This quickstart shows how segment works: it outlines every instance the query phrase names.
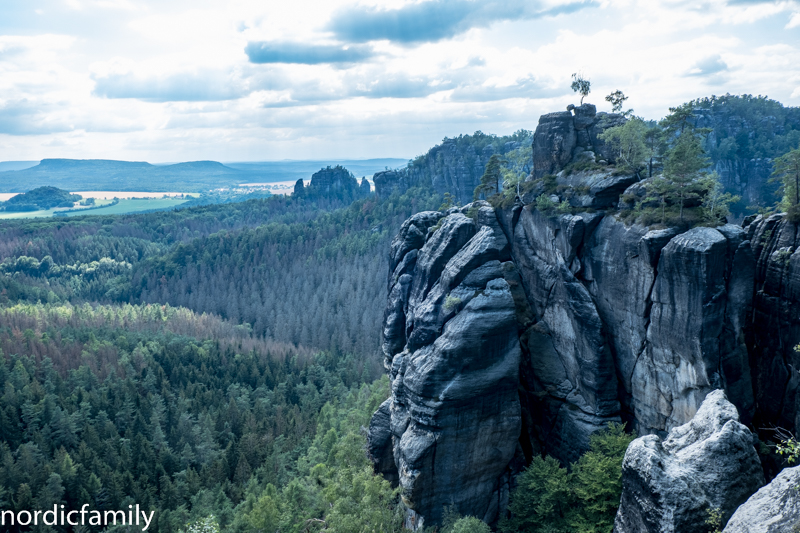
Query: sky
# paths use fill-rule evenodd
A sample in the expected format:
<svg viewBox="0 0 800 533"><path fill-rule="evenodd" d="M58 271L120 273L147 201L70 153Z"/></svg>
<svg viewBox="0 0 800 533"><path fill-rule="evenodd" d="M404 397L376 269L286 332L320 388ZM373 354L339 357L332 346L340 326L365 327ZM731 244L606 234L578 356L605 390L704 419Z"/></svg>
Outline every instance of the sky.
<svg viewBox="0 0 800 533"><path fill-rule="evenodd" d="M659 0L279 0L1 0L0 5L0 161L52 158L95 158L163 162L198 160L239 161L390 157L413 158L448 137L480 131L504 136L520 129L535 130L539 116L580 102L570 87L573 72L591 81L590 101L601 111L611 111L603 96L620 89L629 97L625 105L648 120L662 118L672 107L698 97L727 94L765 95L788 106L800 106L800 1L715 0L707 1Z"/></svg>

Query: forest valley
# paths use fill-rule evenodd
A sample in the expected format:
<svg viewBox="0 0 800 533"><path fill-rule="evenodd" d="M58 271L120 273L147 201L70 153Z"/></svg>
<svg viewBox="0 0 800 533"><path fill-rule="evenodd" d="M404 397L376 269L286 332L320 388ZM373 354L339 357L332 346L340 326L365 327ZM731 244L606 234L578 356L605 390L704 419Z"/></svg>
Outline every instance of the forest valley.
<svg viewBox="0 0 800 533"><path fill-rule="evenodd" d="M415 213L450 209L460 193L435 187L424 154L408 164L420 179L412 187L361 197L348 191L269 198L143 214L0 221L0 374L3 386L0 408L0 510L48 509L63 504L69 509L127 509L130 504L156 513L148 532L400 532L404 514L400 491L374 472L365 452L365 426L390 392L379 352L390 243L403 221ZM602 168L636 173L645 185L611 211L624 221L653 227L715 225L729 217L779 209L799 218L800 121L795 111L765 98L727 97L684 104L659 123L633 117L603 135L619 156ZM517 481L501 531L548 532L610 532L620 497L622 456L634 435L614 423L593 437L590 451L569 466L548 457L536 457ZM568 199L581 194L558 184L553 174L531 180L531 132L523 130L505 138L478 132L452 139L462 154L482 154L490 144L494 154L476 176L475 196L503 208L529 193L538 210L550 216L583 210ZM709 171L720 158L772 158L775 181L763 184L773 201L749 209ZM752 127L743 134L698 124L693 109L725 105ZM448 510L439 532L489 532L487 524ZM776 135L758 119L779 108L793 115ZM68 531L59 527L5 526L4 531ZM567 172L591 171L601 164L592 161ZM79 526L72 531L100 531L100 527ZM105 531L129 531L121 525Z"/></svg>

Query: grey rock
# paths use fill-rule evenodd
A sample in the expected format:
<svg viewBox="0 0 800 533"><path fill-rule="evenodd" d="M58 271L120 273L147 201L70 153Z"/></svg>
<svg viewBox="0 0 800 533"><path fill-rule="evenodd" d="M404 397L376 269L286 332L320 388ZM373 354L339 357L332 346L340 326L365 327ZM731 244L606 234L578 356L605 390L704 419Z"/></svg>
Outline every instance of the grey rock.
<svg viewBox="0 0 800 533"><path fill-rule="evenodd" d="M453 318L445 324L442 334L435 342L405 356L406 361L393 379L393 402L399 406L391 414L397 428L403 428L400 438L395 437L394 455L398 468L405 503L429 525L440 524L444 507L454 505L460 514L484 517L487 521L495 521L498 516L486 516L504 483L503 479L515 452L521 421L517 389L520 351L517 339L513 297L504 279L490 280L484 292L476 296Z"/></svg>
<svg viewBox="0 0 800 533"><path fill-rule="evenodd" d="M304 190L304 182L302 178L301 178L296 181L293 191L293 196L298 197L303 195L305 191Z"/></svg>
<svg viewBox="0 0 800 533"><path fill-rule="evenodd" d="M428 229L437 224L439 220L443 217L442 213L435 211L426 211L415 214L402 224L397 236L396 235L391 244L389 256L390 261L389 270L390 276L393 274L397 266L409 250L422 248L425 243L425 239Z"/></svg>
<svg viewBox="0 0 800 533"><path fill-rule="evenodd" d="M586 129L594 123L596 115L596 106L588 103L583 104L572 109L574 116L574 125L576 130L582 130Z"/></svg>
<svg viewBox="0 0 800 533"><path fill-rule="evenodd" d="M573 150L576 145L577 139L572 114L568 112L557 112L541 116L535 132L532 146L533 156L533 176L535 180L547 174L555 174L563 168L571 159Z"/></svg>
<svg viewBox="0 0 800 533"><path fill-rule="evenodd" d="M367 453L375 468L376 473L380 473L396 487L399 478L393 455L393 447L391 427L391 397L382 403L371 419L368 431L367 442Z"/></svg>
<svg viewBox="0 0 800 533"><path fill-rule="evenodd" d="M318 196L329 196L333 194L357 196L359 190L359 186L358 182L352 174L345 168L340 166L323 168L312 175L310 183L306 191L307 194L312 194Z"/></svg>
<svg viewBox="0 0 800 533"><path fill-rule="evenodd" d="M637 360L632 377L632 389L635 417L640 432L664 432L689 420L710 390L725 386L726 382L749 381L749 368L745 352L743 326L739 310L728 306L732 290L731 267L734 257L729 252L728 239L717 229L698 227L673 238L662 250L651 295L652 304L645 351ZM750 418L753 405L752 388L740 384L731 400ZM738 258L746 268L749 256L744 254ZM734 291L740 299L747 296ZM741 273L747 285L747 273Z"/></svg>
<svg viewBox="0 0 800 533"><path fill-rule="evenodd" d="M726 525L722 533L794 533L800 530L800 471L800 467L782 469L779 475L768 484L760 489L743 504L738 508Z"/></svg>
<svg viewBox="0 0 800 533"><path fill-rule="evenodd" d="M512 250L513 258L536 325L521 336L523 355L523 400L524 416L529 417L529 449L535 449L538 442L549 453L566 462L574 460L587 448L590 435L610 422L619 420L620 406L617 393L618 385L612 356L603 331L604 327L590 293L576 276L582 271L583 265L578 256L583 244L595 230L603 215L545 217L530 205L522 209L515 231Z"/></svg>
<svg viewBox="0 0 800 533"><path fill-rule="evenodd" d="M436 282L448 261L473 237L477 231L476 223L470 218L458 213L446 217L442 225L427 241L421 249L417 261L416 274L413 281L410 297L411 304L418 303L425 299L430 289Z"/></svg>
<svg viewBox="0 0 800 533"><path fill-rule="evenodd" d="M707 533L708 527L705 523L709 509L720 509L724 524L740 505L765 482L759 459L753 446L753 434L739 421L736 409L726 398L723 391L717 390L709 393L690 422L674 428L664 441L654 434L638 438L629 445L623 463L623 490L614 528L614 533Z"/></svg>
<svg viewBox="0 0 800 533"><path fill-rule="evenodd" d="M379 171L373 175L373 181L375 188L376 195L380 198L385 198L392 194L393 191L398 190L402 193L409 188L411 184L406 172L394 170Z"/></svg>
<svg viewBox="0 0 800 533"><path fill-rule="evenodd" d="M369 182L366 178L367 177L362 177L362 181L360 183L360 192L363 197L368 197L371 192L371 186Z"/></svg>
<svg viewBox="0 0 800 533"><path fill-rule="evenodd" d="M644 353L652 303L651 294L656 275L656 269L662 248L678 233L674 230L661 230L651 231L641 226L627 226L613 217L605 217L586 244L584 279L597 307L598 313L606 329L621 389L618 394L629 419L633 417L634 406L632 381L634 368L640 356ZM634 428L641 432L643 428Z"/></svg>
<svg viewBox="0 0 800 533"><path fill-rule="evenodd" d="M800 251L800 232L797 225L788 222L783 214L761 217L749 224L745 235L755 258L755 287L752 305L752 334L748 343L753 364L752 371L759 417L765 424L788 428L800 428L800 377L796 369L800 368L800 354L793 349L800 341Z"/></svg>
<svg viewBox="0 0 800 533"><path fill-rule="evenodd" d="M580 191L586 191L575 195L570 200L570 204L577 207L601 209L617 206L621 194L633 184L637 182L636 175L615 175L610 171L585 171L583 172L575 172L567 176L560 175L557 179L558 184ZM594 152L586 152L592 154L593 159Z"/></svg>

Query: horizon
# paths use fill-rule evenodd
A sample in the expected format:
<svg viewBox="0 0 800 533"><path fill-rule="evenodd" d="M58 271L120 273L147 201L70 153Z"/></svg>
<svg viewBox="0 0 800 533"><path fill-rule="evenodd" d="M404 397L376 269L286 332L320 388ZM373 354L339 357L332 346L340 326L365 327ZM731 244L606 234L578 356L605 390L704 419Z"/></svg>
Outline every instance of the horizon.
<svg viewBox="0 0 800 533"><path fill-rule="evenodd" d="M701 4L667 0L488 0L299 1L290 5L240 0L220 6L212 1L42 0L36 3L14 0L5 3L0 28L0 160L97 159L164 163L178 161L260 162L376 159L389 152L421 155L444 138L479 130L504 136L520 129L534 130L541 114L562 110L581 98L570 90L571 73L580 73L593 83L587 101L608 112L605 95L621 89L629 98L625 106L646 119L660 119L672 107L693 99L729 93L763 95L794 108L800 103L800 1L710 0Z"/></svg>

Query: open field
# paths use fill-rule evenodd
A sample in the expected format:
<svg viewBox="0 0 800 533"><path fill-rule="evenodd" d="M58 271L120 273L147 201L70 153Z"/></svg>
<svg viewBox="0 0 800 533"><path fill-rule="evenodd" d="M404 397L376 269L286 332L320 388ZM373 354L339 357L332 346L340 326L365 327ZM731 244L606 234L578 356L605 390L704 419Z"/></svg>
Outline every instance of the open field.
<svg viewBox="0 0 800 533"><path fill-rule="evenodd" d="M112 205L112 199L117 193L112 192L100 194L111 194L107 199L97 196L90 196L86 193L81 193L85 198L90 197L96 198L96 205L105 207L87 208L66 213L65 216L102 215L122 214L154 210L172 209L186 202L189 198L163 198L164 193L124 193L128 194L153 194L158 196L146 198L121 198L117 204ZM68 210L64 208L55 208L53 209L25 212L0 212L0 220L10 219L52 217L57 213Z"/></svg>
<svg viewBox="0 0 800 533"><path fill-rule="evenodd" d="M121 199L117 204L90 210L86 212L74 211L66 214L66 216L99 215L112 215L154 210L168 209L176 207L186 202L188 199L180 198L149 198L145 199Z"/></svg>

